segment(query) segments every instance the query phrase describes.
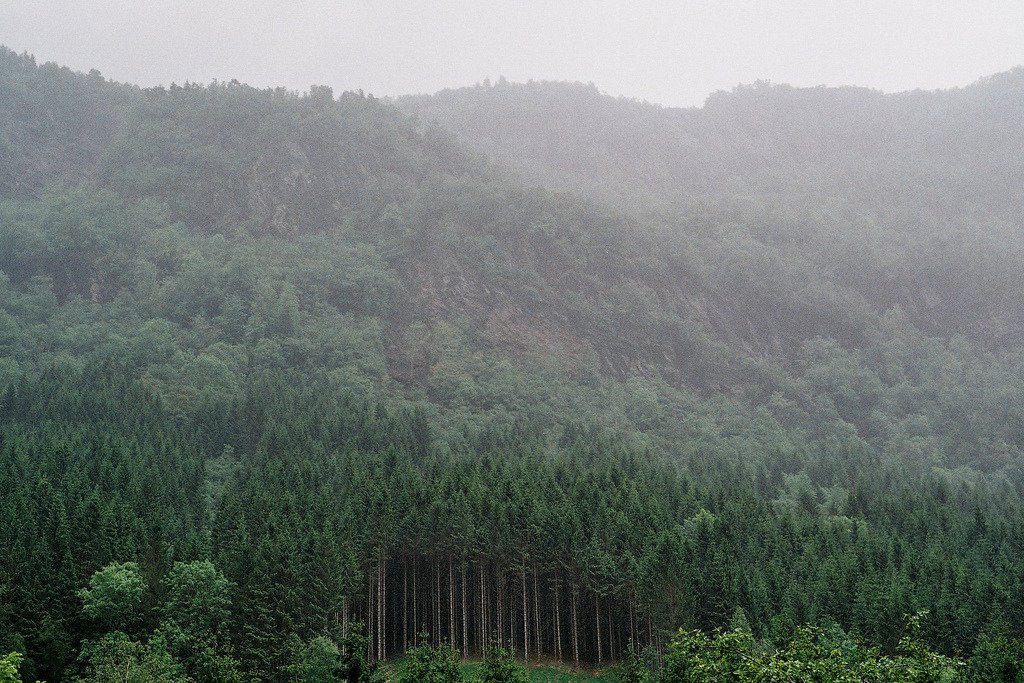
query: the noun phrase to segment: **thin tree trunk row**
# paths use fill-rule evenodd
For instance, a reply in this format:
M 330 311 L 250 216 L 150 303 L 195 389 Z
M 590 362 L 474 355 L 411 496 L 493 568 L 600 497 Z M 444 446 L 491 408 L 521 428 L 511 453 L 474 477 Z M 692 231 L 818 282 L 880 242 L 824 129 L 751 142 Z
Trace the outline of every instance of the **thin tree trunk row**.
M 564 660 L 566 643 L 574 666 L 588 663 L 601 665 L 622 657 L 628 647 L 659 646 L 652 618 L 639 610 L 632 587 L 622 595 L 601 595 L 570 574 L 544 571 L 524 561 L 511 571 L 495 562 L 459 560 L 452 555 L 422 563 L 415 554 L 388 558 L 382 549 L 368 568 L 364 604 L 344 598 L 334 612 L 342 633 L 347 635 L 351 621 L 364 617 L 368 640 L 367 657 L 379 661 L 404 651 L 419 639 L 419 634 L 428 630 L 432 644 L 448 643 L 460 649 L 463 656 L 484 655 L 492 640 L 527 661 Z M 419 590 L 424 580 L 429 590 Z M 563 617 L 568 613 L 568 631 Z

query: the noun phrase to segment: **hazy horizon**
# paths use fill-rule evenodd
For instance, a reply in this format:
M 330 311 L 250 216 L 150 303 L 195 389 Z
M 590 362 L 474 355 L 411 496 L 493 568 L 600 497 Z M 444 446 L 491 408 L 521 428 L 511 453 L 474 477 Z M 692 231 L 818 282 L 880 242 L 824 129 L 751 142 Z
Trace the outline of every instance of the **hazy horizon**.
M 284 8 L 262 0 L 245 4 L 234 0 L 207 7 L 182 7 L 158 0 L 127 5 L 110 0 L 84 0 L 69 8 L 54 0 L 41 0 L 31 5 L 0 0 L 7 22 L 0 30 L 0 44 L 83 72 L 96 68 L 106 77 L 143 86 L 236 79 L 258 87 L 279 86 L 306 91 L 313 83 L 387 96 L 428 93 L 506 77 L 509 81 L 547 80 L 591 82 L 609 95 L 633 97 L 668 106 L 700 106 L 711 92 L 761 80 L 802 86 L 864 86 L 888 92 L 959 87 L 1024 63 L 1024 3 L 990 0 L 970 4 L 912 1 L 893 7 L 880 1 L 832 3 L 829 7 L 793 0 L 753 8 L 749 3 L 650 2 L 630 7 L 621 2 L 567 2 L 554 8 L 535 2 L 492 4 L 482 9 L 462 0 L 436 3 L 302 2 Z

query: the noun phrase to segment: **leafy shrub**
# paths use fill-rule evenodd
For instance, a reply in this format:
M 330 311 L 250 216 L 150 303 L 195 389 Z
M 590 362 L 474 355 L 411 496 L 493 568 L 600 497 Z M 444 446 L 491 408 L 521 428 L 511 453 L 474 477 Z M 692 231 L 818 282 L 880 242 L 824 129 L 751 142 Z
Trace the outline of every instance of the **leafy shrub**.
M 492 644 L 485 657 L 476 679 L 481 683 L 527 683 L 529 677 L 525 668 L 516 662 L 513 652 L 496 644 Z
M 462 681 L 459 654 L 446 642 L 435 648 L 427 642 L 425 636 L 421 636 L 420 644 L 410 649 L 397 679 L 398 683 L 458 683 Z

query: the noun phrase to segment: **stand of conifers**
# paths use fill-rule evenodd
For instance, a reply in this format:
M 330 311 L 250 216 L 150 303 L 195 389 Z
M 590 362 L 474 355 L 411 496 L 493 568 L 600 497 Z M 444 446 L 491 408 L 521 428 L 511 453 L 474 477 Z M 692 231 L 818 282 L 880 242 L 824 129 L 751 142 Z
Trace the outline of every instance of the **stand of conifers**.
M 367 626 L 370 659 L 383 659 L 406 650 L 416 644 L 424 632 L 435 646 L 446 641 L 466 656 L 473 654 L 486 655 L 488 646 L 494 643 L 513 651 L 526 660 L 552 659 L 580 664 L 620 659 L 630 646 L 636 649 L 657 644 L 652 619 L 638 610 L 635 594 L 630 591 L 623 599 L 583 588 L 581 579 L 563 571 L 546 572 L 524 563 L 515 568 L 502 567 L 485 559 L 430 558 L 419 555 L 388 557 L 381 553 L 375 563 L 366 568 L 366 599 L 356 606 L 346 600 L 340 617 L 344 632 L 356 618 Z

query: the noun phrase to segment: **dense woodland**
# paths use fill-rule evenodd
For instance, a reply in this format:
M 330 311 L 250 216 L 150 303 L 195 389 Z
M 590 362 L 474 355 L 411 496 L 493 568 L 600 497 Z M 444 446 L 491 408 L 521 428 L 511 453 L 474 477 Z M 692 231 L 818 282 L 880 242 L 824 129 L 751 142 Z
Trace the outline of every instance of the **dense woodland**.
M 0 656 L 0 680 L 65 680 L 195 681 L 380 680 L 410 647 L 403 680 L 428 680 L 410 671 L 486 656 L 484 671 L 515 671 L 517 660 L 615 671 L 625 680 L 1017 681 L 1024 675 L 1024 295 L 1023 71 L 1006 73 L 957 91 L 892 95 L 853 89 L 799 89 L 761 84 L 714 95 L 702 109 L 676 110 L 615 98 L 577 84 L 495 84 L 392 102 L 353 92 L 259 90 L 235 82 L 139 89 L 0 49 L 0 548 Z

